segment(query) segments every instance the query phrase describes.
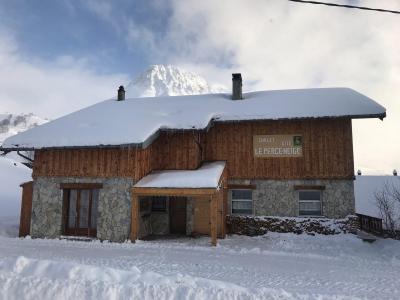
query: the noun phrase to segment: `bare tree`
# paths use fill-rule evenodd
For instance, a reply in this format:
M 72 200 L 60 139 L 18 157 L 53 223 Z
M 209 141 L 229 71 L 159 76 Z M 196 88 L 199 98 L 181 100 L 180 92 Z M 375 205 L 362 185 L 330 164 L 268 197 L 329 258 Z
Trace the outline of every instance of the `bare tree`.
M 376 204 L 380 212 L 384 225 L 391 235 L 395 236 L 397 231 L 399 230 L 400 220 L 399 208 L 400 206 L 400 186 L 393 183 L 389 183 L 388 180 L 381 189 L 375 192 L 375 198 Z

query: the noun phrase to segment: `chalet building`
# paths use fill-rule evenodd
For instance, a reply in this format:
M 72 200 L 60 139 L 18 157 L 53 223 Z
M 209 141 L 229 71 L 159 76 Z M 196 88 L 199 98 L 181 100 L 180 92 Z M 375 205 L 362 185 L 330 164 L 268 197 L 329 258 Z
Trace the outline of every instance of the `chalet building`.
M 9 138 L 3 145 L 2 151 L 36 151 L 33 166 L 33 183 L 24 185 L 25 198 L 33 200 L 26 210 L 32 215 L 28 219 L 27 229 L 32 237 L 55 238 L 66 235 L 96 237 L 101 240 L 122 241 L 167 234 L 210 235 L 213 245 L 226 234 L 225 215 L 236 214 L 245 215 L 294 216 L 341 218 L 354 213 L 354 170 L 352 136 L 352 118 L 385 118 L 385 108 L 360 93 L 347 88 L 329 88 L 267 91 L 242 93 L 242 80 L 240 74 L 233 74 L 232 94 L 222 94 L 126 99 L 123 87 L 119 89 L 117 98 L 99 103 Z

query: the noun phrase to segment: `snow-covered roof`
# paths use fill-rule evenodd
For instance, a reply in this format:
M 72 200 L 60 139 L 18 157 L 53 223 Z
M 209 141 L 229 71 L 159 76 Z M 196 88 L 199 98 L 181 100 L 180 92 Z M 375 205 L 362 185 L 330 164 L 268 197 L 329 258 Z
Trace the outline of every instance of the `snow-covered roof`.
M 156 133 L 161 129 L 206 129 L 211 122 L 254 120 L 268 120 L 337 117 L 364 118 L 384 117 L 386 113 L 385 108 L 369 98 L 351 89 L 345 88 L 321 88 L 315 89 L 280 90 L 243 93 L 244 100 L 232 101 L 229 94 L 214 94 L 183 96 L 143 98 L 134 98 L 123 101 L 107 100 L 8 138 L 3 144 L 3 148 L 33 148 L 110 146 L 134 144 L 148 145 Z
M 354 182 L 355 204 L 356 213 L 374 217 L 381 218 L 380 212 L 377 206 L 375 198 L 375 193 L 381 191 L 387 183 L 390 187 L 393 184 L 400 188 L 400 176 L 378 176 L 362 175 L 360 176 L 356 176 L 356 180 Z
M 147 188 L 218 188 L 221 176 L 225 167 L 225 161 L 217 161 L 213 162 L 205 163 L 199 168 L 195 170 L 170 170 L 154 171 L 150 174 L 146 176 L 134 185 L 134 187 Z

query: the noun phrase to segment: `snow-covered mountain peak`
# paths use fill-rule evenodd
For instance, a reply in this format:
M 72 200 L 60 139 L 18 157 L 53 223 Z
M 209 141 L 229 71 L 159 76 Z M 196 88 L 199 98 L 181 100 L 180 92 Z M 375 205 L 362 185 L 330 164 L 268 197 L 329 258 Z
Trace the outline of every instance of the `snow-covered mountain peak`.
M 20 132 L 24 131 L 37 126 L 45 123 L 49 121 L 48 119 L 45 119 L 31 113 L 27 114 L 0 113 L 0 146 L 5 139 Z
M 171 65 L 152 65 L 148 69 L 133 80 L 126 88 L 127 97 L 143 97 L 166 96 L 186 95 L 203 94 L 215 92 L 222 92 L 223 88 L 220 86 L 216 89 L 210 86 L 206 80 L 198 74 L 192 73 Z

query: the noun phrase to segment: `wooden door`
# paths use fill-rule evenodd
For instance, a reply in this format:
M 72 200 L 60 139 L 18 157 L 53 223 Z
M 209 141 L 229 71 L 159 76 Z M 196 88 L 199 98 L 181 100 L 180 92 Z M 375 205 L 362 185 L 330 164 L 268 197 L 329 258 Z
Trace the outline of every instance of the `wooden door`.
M 186 197 L 171 197 L 169 198 L 170 208 L 170 233 L 175 234 L 186 234 Z
M 198 234 L 204 234 L 209 235 L 210 233 L 210 201 L 209 197 L 196 197 L 194 200 L 194 232 Z
M 21 205 L 20 220 L 19 235 L 20 237 L 24 237 L 31 234 L 30 233 L 31 214 L 32 208 L 33 184 L 32 181 L 28 182 L 27 182 L 20 185 L 22 188 L 22 198 Z
M 69 235 L 86 236 L 96 236 L 97 228 L 97 209 L 99 190 L 97 189 L 71 189 L 66 191 L 65 196 L 66 198 L 64 203 L 66 215 L 65 224 L 65 234 Z

